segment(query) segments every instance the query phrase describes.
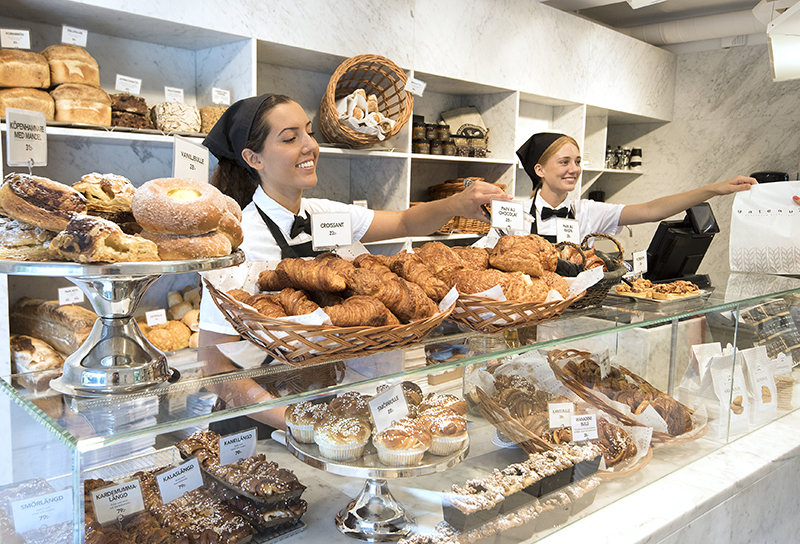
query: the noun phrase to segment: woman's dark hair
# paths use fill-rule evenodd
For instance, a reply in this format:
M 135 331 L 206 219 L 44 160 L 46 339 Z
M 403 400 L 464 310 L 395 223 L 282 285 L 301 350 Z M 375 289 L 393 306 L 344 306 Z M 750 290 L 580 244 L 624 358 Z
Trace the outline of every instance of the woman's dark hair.
M 211 184 L 217 187 L 220 191 L 234 199 L 242 208 L 246 207 L 252 200 L 253 195 L 259 183 L 259 178 L 255 170 L 243 167 L 238 161 L 222 157 L 219 161 L 218 166 L 212 175 Z M 272 128 L 268 122 L 268 113 L 278 105 L 295 101 L 286 95 L 272 95 L 263 102 L 257 111 L 251 127 L 247 142 L 245 147 L 257 153 L 263 151 L 265 141 Z

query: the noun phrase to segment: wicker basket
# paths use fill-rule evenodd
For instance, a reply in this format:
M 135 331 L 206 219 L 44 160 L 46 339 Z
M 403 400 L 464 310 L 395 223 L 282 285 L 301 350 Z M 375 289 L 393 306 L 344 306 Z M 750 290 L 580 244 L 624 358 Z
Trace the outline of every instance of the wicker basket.
M 630 426 L 645 426 L 610 402 L 607 396 L 593 389 L 588 388 L 577 379 L 565 373 L 561 366 L 570 360 L 579 361 L 586 360 L 591 360 L 591 353 L 572 349 L 566 350 L 552 350 L 548 352 L 548 359 L 550 366 L 558 379 L 568 388 L 584 401 L 614 417 L 623 424 Z M 653 429 L 651 442 L 655 445 L 667 445 L 672 446 L 693 441 L 703 436 L 708 431 L 705 422 L 701 425 L 696 421 L 692 410 L 677 401 L 674 401 L 692 415 L 693 428 L 679 435 L 675 435 Z M 641 377 L 621 366 L 618 371 L 627 379 L 660 395 L 667 396 Z
M 444 320 L 452 312 L 453 307 L 428 318 L 401 325 L 390 325 L 379 327 L 337 327 L 330 325 L 305 325 L 280 319 L 269 318 L 244 306 L 239 302 L 216 288 L 204 278 L 208 290 L 216 305 L 240 335 L 277 359 L 298 367 L 302 367 L 327 361 L 361 357 L 402 347 L 417 344 Z
M 336 101 L 351 94 L 358 89 L 363 89 L 367 95 L 377 95 L 379 110 L 384 116 L 396 121 L 390 133 L 385 135 L 386 140 L 398 134 L 410 119 L 413 108 L 413 95 L 404 89 L 408 77 L 397 65 L 387 58 L 377 55 L 367 54 L 353 57 L 343 62 L 335 71 L 330 79 L 320 104 L 320 112 L 319 121 L 322 132 L 330 142 L 346 144 L 355 147 L 365 147 L 375 145 L 381 141 L 378 136 L 360 133 L 339 120 Z
M 620 243 L 613 237 L 604 233 L 595 232 L 585 236 L 582 242 L 581 249 L 585 251 L 589 249 L 587 243 L 590 238 L 597 237 L 606 238 L 610 240 L 617 246 L 619 253 L 618 257 L 611 257 L 599 251 L 594 252 L 605 262 L 608 271 L 604 273 L 604 278 L 594 285 L 587 289 L 586 294 L 580 302 L 574 305 L 575 308 L 582 308 L 600 304 L 605 298 L 612 287 L 620 282 L 622 277 L 629 271 L 624 263 L 624 252 Z
M 455 216 L 437 231 L 440 233 L 446 234 L 457 233 L 461 233 L 485 235 L 489 232 L 491 228 L 490 224 L 482 221 L 459 216 Z M 457 178 L 428 188 L 428 194 L 432 200 L 440 200 L 454 195 L 464 190 L 464 184 L 465 178 Z M 468 178 L 477 181 L 485 181 L 483 177 L 472 177 Z M 502 184 L 496 185 L 505 191 L 506 185 Z
M 562 300 L 545 303 L 537 303 L 513 301 L 500 301 L 490 298 L 471 295 L 460 295 L 456 303 L 455 308 L 448 319 L 456 322 L 469 329 L 482 333 L 489 334 L 540 323 L 554 318 L 561 314 L 565 309 L 581 299 L 583 293 Z

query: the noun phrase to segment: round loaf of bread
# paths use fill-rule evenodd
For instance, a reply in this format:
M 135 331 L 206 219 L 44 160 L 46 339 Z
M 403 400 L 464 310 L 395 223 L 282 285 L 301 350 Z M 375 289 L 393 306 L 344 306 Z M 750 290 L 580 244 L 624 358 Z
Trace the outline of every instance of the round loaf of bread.
M 55 102 L 55 120 L 60 122 L 77 123 L 105 126 L 111 126 L 111 102 L 107 93 L 98 87 L 82 84 L 67 83 L 60 85 L 50 92 Z
M 166 132 L 187 132 L 196 133 L 200 132 L 201 126 L 201 118 L 198 108 L 195 106 L 178 102 L 163 102 L 153 106 L 150 111 L 152 124 L 159 130 Z
M 7 89 L 0 89 L 0 117 L 6 117 L 6 108 L 15 108 L 44 113 L 46 121 L 53 121 L 55 114 L 55 107 L 53 98 L 48 92 L 41 90 L 30 88 L 9 88 Z
M 0 189 L 0 205 L 7 215 L 13 219 L 52 231 L 57 232 L 64 230 L 71 219 L 77 214 L 82 214 L 86 212 L 86 200 L 80 193 L 65 184 L 42 177 L 16 173 L 9 173 L 4 179 Z
M 210 184 L 187 178 L 159 178 L 147 182 L 137 189 L 132 200 L 132 210 L 137 221 L 144 229 L 153 233 L 191 235 L 205 234 L 217 228 L 227 207 L 227 203 L 221 192 Z
M 47 89 L 50 85 L 50 69 L 47 59 L 41 54 L 14 49 L 1 49 L 0 54 L 0 87 L 18 87 Z
M 98 63 L 86 50 L 76 45 L 64 44 L 48 46 L 42 53 L 49 63 L 50 77 L 50 85 L 54 86 L 66 83 L 76 83 L 100 87 Z
M 230 254 L 232 250 L 229 239 L 220 232 L 214 231 L 198 235 L 175 235 L 155 233 L 142 229 L 140 236 L 155 243 L 158 249 L 158 255 L 161 260 L 190 260 L 224 256 Z

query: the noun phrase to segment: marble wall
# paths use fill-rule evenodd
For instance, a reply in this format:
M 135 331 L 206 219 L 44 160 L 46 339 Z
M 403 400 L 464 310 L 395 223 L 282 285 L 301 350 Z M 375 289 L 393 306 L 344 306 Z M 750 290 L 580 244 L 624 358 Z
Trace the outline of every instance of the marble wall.
M 643 148 L 643 174 L 625 186 L 622 182 L 600 180 L 597 188 L 606 190 L 608 201 L 634 203 L 724 180 L 736 175 L 768 170 L 787 172 L 792 180 L 797 178 L 800 156 L 800 80 L 772 83 L 768 50 L 766 44 L 678 55 L 673 121 L 668 123 L 611 126 L 608 132 L 609 144 Z M 716 236 L 699 270 L 713 276 L 728 269 L 728 229 L 733 196 L 729 195 L 710 200 L 714 213 L 723 231 Z M 623 234 L 624 244 L 629 253 L 646 249 L 657 224 L 633 226 L 633 239 Z

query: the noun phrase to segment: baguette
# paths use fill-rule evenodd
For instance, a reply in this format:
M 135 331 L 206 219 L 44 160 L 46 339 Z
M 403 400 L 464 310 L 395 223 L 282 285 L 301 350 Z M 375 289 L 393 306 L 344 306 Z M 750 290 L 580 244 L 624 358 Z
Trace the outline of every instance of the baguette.
M 22 297 L 11 308 L 9 314 L 10 328 L 12 333 L 28 335 L 45 341 L 63 355 L 71 355 L 85 341 L 92 329 L 97 318 L 96 314 L 92 311 L 76 305 L 67 305 L 59 306 L 58 301 L 51 301 Z

